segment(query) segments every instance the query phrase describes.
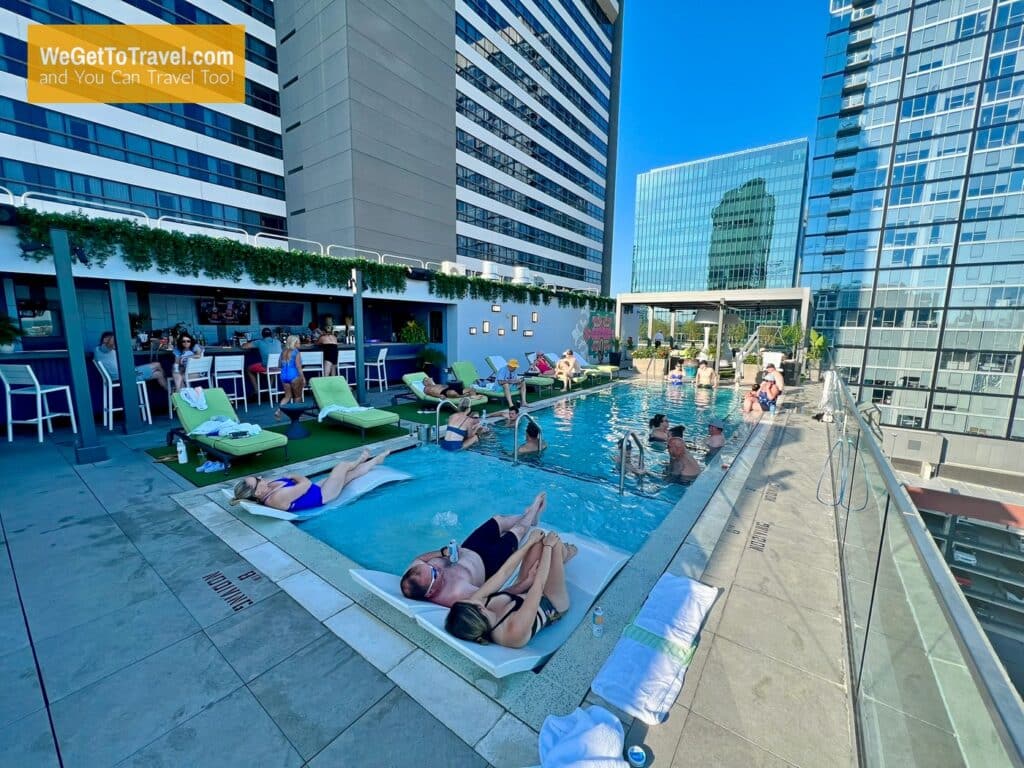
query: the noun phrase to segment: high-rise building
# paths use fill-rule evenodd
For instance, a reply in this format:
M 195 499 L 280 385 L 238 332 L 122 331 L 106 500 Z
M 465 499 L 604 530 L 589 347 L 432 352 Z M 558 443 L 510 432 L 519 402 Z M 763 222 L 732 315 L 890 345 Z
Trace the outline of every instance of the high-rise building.
M 802 263 L 802 284 L 813 289 L 815 305 L 813 325 L 832 341 L 836 363 L 859 389 L 860 400 L 878 405 L 882 425 L 945 433 L 945 462 L 1007 470 L 1022 465 L 981 438 L 1024 439 L 1020 350 L 1024 341 L 1024 126 L 1024 2 L 1004 0 L 902 0 L 833 2 L 809 198 L 809 221 Z
M 18 196 L 25 193 L 70 211 L 79 201 L 141 212 L 153 219 L 168 217 L 256 233 L 285 233 L 285 188 L 283 168 L 273 3 L 269 0 L 94 0 L 82 3 L 66 0 L 1 0 L 0 15 L 0 185 Z M 245 24 L 245 104 L 29 104 L 26 95 L 27 28 L 31 24 L 157 24 L 162 23 Z
M 801 139 L 656 169 L 637 176 L 637 187 L 632 282 L 633 292 L 793 287 L 797 275 L 807 176 L 807 140 Z M 770 313 L 756 313 L 748 319 L 768 320 Z
M 379 250 L 429 262 L 456 262 L 472 272 L 521 278 L 528 272 L 551 284 L 597 291 L 608 288 L 610 278 L 611 216 L 621 23 L 617 0 L 394 0 L 386 4 L 336 0 L 325 4 L 283 0 L 275 4 L 279 39 L 289 232 L 300 237 Z

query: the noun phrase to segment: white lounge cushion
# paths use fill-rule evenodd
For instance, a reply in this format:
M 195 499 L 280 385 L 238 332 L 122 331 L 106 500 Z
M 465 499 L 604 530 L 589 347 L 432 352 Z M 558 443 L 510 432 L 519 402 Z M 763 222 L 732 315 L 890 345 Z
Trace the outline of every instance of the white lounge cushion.
M 401 576 L 385 572 L 365 569 L 350 569 L 350 574 L 354 580 L 364 587 L 370 592 L 406 616 L 412 617 L 419 613 L 427 611 L 439 611 L 446 614 L 448 609 L 430 602 L 410 599 L 403 596 L 400 588 Z
M 410 479 L 413 475 L 387 466 L 376 466 L 364 475 L 353 480 L 344 487 L 339 497 L 319 507 L 295 513 L 280 510 L 249 501 L 243 501 L 240 505 L 250 514 L 296 522 L 312 519 L 329 510 L 343 506 L 354 501 L 363 495 L 383 484 Z M 233 495 L 230 489 L 223 489 L 224 495 L 230 499 Z

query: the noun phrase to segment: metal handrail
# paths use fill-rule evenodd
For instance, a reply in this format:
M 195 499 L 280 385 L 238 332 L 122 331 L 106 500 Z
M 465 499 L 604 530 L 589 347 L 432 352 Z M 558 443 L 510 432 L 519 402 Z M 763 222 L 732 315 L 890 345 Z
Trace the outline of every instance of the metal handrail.
M 457 413 L 459 410 L 458 406 L 453 401 L 446 399 L 441 399 L 438 403 L 435 409 L 436 422 L 435 423 L 435 443 L 440 443 L 440 412 L 445 404 L 450 405 Z
M 331 244 L 327 246 L 326 255 L 333 257 L 337 255 L 332 252 L 335 249 L 352 252 L 358 257 L 370 261 L 375 261 L 382 264 L 382 253 L 368 249 L 364 249 L 336 244 Z M 373 260 L 367 257 L 368 254 L 373 256 Z
M 101 210 L 108 209 L 112 212 L 128 213 L 143 218 L 147 226 L 153 226 L 149 216 L 144 211 L 106 203 L 81 200 L 77 198 L 41 192 L 28 191 L 22 194 L 20 203 L 23 207 L 28 199 L 53 200 L 60 203 L 91 207 Z
M 1010 758 L 1020 762 L 1024 756 L 1024 707 L 987 637 L 981 628 L 946 563 L 942 558 L 929 531 L 903 485 L 895 475 L 881 448 L 873 438 L 845 382 L 837 375 L 837 384 L 849 416 L 857 420 L 857 425 L 866 439 L 867 448 L 893 505 L 918 558 L 932 582 L 938 595 L 940 608 L 955 631 L 955 640 Z
M 410 257 L 406 257 L 384 252 L 381 256 L 381 263 L 388 263 L 387 259 L 394 260 L 390 263 L 402 264 L 406 262 L 410 263 L 407 265 L 425 269 L 423 260 Z
M 642 489 L 642 483 L 645 470 L 645 450 L 641 440 L 634 431 L 628 431 L 622 438 L 620 444 L 620 463 L 619 496 L 624 495 L 625 476 L 627 468 L 626 451 L 627 439 L 631 439 L 636 445 L 639 450 L 639 462 L 640 474 L 638 480 L 638 484 Z
M 241 234 L 246 244 L 250 244 L 250 236 L 248 231 L 242 228 L 225 225 L 210 223 L 205 223 L 201 224 L 183 217 L 165 215 L 161 216 L 156 219 L 156 228 L 162 229 L 161 224 L 164 222 L 184 224 L 190 226 L 210 228 L 222 230 L 234 234 Z
M 538 430 L 542 436 L 542 431 L 540 426 L 532 416 L 528 412 L 522 411 L 518 414 L 514 425 L 513 442 L 513 463 L 517 465 L 518 461 L 519 446 L 518 439 L 518 430 L 520 422 L 525 419 L 537 426 Z
M 323 244 L 318 241 L 302 238 L 295 237 L 288 235 L 280 235 L 261 231 L 253 235 L 253 245 L 257 245 L 260 238 L 270 239 L 284 242 L 289 247 L 291 242 L 307 243 L 316 246 L 321 256 L 325 254 L 325 249 Z
M 14 205 L 16 199 L 14 194 L 11 190 L 4 186 L 0 186 L 0 190 L 6 193 L 8 200 L 8 204 Z

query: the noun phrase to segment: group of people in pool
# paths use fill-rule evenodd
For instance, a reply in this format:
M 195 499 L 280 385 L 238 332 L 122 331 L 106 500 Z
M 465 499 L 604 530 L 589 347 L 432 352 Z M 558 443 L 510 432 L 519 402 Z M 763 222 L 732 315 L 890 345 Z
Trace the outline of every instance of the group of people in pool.
M 478 443 L 481 436 L 490 430 L 490 425 L 484 424 L 479 413 L 473 413 L 470 399 L 466 397 L 459 402 L 457 411 L 449 416 L 439 443 L 443 450 L 454 452 L 469 448 Z M 532 420 L 527 423 L 525 440 L 519 447 L 518 454 L 539 454 L 547 447 L 541 436 L 539 427 Z M 496 423 L 514 427 L 523 405 L 514 403 L 497 415 L 505 417 L 503 421 Z
M 494 516 L 473 531 L 453 553 L 446 546 L 423 553 L 415 558 L 401 579 L 401 591 L 406 598 L 427 601 L 450 608 L 444 627 L 448 632 L 461 639 L 482 644 L 491 643 L 513 648 L 523 647 L 543 628 L 561 618 L 570 609 L 570 598 L 565 579 L 565 566 L 578 552 L 574 545 L 563 542 L 557 533 L 535 528 L 547 505 L 546 493 L 541 491 L 521 515 Z M 519 569 L 514 582 L 506 584 Z
M 717 417 L 710 420 L 707 425 L 708 434 L 701 444 L 692 443 L 688 446 L 685 437 L 686 426 L 681 424 L 672 426 L 666 414 L 657 413 L 649 421 L 648 443 L 657 450 L 667 450 L 669 459 L 660 475 L 671 482 L 686 483 L 692 482 L 699 475 L 703 468 L 690 450 L 696 450 L 710 456 L 725 445 L 725 422 Z M 635 461 L 632 442 L 625 437 L 617 441 L 614 462 L 619 466 L 624 451 L 628 471 L 637 476 L 655 476 L 660 474 L 641 467 Z
M 698 367 L 696 373 L 693 379 L 693 384 L 700 389 L 712 389 L 718 385 L 719 381 L 717 372 L 710 366 L 706 360 L 699 360 Z M 684 367 L 681 361 L 676 363 L 675 367 L 665 376 L 666 381 L 671 385 L 680 386 L 684 383 L 685 377 Z

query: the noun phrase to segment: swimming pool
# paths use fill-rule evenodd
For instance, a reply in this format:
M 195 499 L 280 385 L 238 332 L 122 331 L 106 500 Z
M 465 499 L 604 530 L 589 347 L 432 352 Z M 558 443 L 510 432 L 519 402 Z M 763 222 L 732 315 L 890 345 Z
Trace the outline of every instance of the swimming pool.
M 460 541 L 478 525 L 493 514 L 513 514 L 522 511 L 540 490 L 548 491 L 548 507 L 542 521 L 556 528 L 588 536 L 635 553 L 683 494 L 683 486 L 647 481 L 639 494 L 635 480 L 629 480 L 630 494 L 618 495 L 618 475 L 613 463 L 615 441 L 626 431 L 635 430 L 646 440 L 648 418 L 655 413 L 666 413 L 673 424 L 684 423 L 691 439 L 702 440 L 710 418 L 724 418 L 731 441 L 747 429 L 736 416 L 734 390 L 724 388 L 714 391 L 633 383 L 611 387 L 531 412 L 540 425 L 549 446 L 539 463 L 525 461 L 515 466 L 508 460 L 512 449 L 512 429 L 498 427 L 482 449 L 451 453 L 430 444 L 394 455 L 387 464 L 413 475 L 413 479 L 380 487 L 355 502 L 301 525 L 302 530 L 341 552 L 365 568 L 400 574 L 414 556 L 454 538 Z M 665 456 L 648 450 L 648 467 L 657 470 Z
M 733 442 L 741 440 L 748 428 L 739 416 L 734 388 L 698 389 L 691 385 L 675 386 L 665 384 L 636 382 L 620 384 L 573 399 L 560 401 L 552 407 L 530 412 L 540 427 L 548 447 L 538 461 L 539 465 L 601 482 L 618 484 L 618 466 L 613 462 L 618 453 L 616 443 L 626 432 L 633 431 L 641 438 L 646 450 L 646 468 L 659 472 L 668 458 L 663 446 L 650 446 L 647 440 L 649 419 L 656 413 L 665 413 L 672 425 L 686 425 L 686 440 L 701 444 L 708 434 L 707 422 L 716 417 L 726 421 L 726 437 Z M 513 448 L 513 429 L 497 425 L 492 439 L 483 439 L 480 451 L 510 458 Z M 643 492 L 657 494 L 665 498 L 678 499 L 683 491 L 682 486 L 646 480 Z M 525 424 L 520 423 L 519 440 L 525 439 Z M 635 487 L 632 477 L 628 483 Z

